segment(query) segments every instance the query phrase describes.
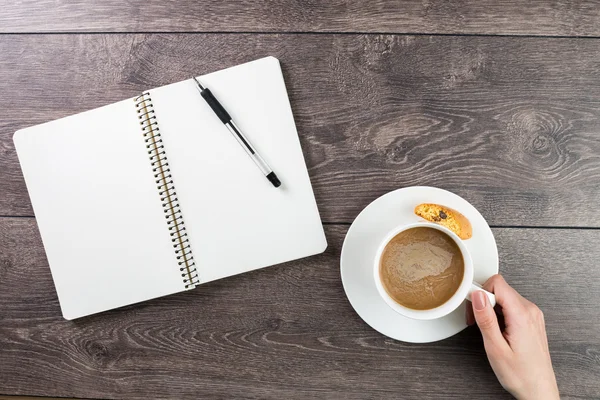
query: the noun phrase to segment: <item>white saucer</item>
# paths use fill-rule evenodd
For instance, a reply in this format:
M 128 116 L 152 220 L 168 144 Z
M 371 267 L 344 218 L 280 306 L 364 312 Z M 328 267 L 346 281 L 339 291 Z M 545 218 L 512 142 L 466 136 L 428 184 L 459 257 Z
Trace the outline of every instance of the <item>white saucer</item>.
M 424 220 L 413 213 L 415 206 L 422 203 L 432 203 L 445 205 L 460 212 L 470 220 L 473 230 L 473 237 L 465 242 L 474 262 L 474 280 L 482 284 L 490 277 L 498 272 L 498 254 L 495 240 L 492 232 L 482 215 L 468 202 L 456 194 L 441 189 L 430 187 L 408 187 L 388 193 L 375 200 L 360 213 L 348 230 L 341 253 L 341 277 L 346 294 L 351 304 L 360 317 L 373 328 L 383 334 L 397 340 L 416 343 L 432 342 L 447 338 L 463 330 L 466 326 L 464 302 L 457 310 L 442 318 L 428 321 L 415 320 L 402 316 L 390 308 L 378 294 L 373 277 L 373 266 L 375 254 L 380 243 L 388 232 L 400 224 L 422 221 Z

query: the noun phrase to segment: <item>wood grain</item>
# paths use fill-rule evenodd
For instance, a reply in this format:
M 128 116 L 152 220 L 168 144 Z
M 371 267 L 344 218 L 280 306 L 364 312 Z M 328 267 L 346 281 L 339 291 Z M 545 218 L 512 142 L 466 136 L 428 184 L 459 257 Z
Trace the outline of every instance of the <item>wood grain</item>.
M 43 397 L 38 396 L 34 397 L 28 396 L 6 396 L 0 395 L 0 400 L 76 400 L 78 399 L 71 398 L 67 398 L 63 397 L 59 398 Z
M 320 211 L 325 222 L 351 222 L 368 203 L 385 192 L 405 186 L 428 185 L 449 189 L 470 200 L 494 226 L 566 226 L 599 227 L 588 206 L 600 198 L 600 60 L 600 41 L 572 39 L 369 35 L 239 35 L 211 34 L 79 35 L 10 35 L 0 41 L 0 107 L 3 117 L 0 121 L 0 215 L 29 217 L 33 214 L 11 138 L 15 130 L 127 98 L 147 89 L 272 54 L 281 60 L 292 106 Z
M 362 1 L 358 0 L 284 0 L 268 1 L 244 0 L 233 2 L 210 0 L 201 1 L 187 0 L 177 1 L 177 7 L 161 0 L 5 0 L 0 11 L 0 32 L 217 32 L 352 32 L 534 35 L 600 36 L 600 13 L 597 1 L 589 0 L 570 1 L 566 0 L 550 1 L 485 0 L 475 1 L 414 0 L 397 1 L 389 0 Z
M 347 226 L 336 225 L 325 228 L 330 248 L 322 255 L 261 270 L 204 285 L 195 290 L 73 321 L 63 321 L 34 218 L 0 218 L 0 390 L 1 394 L 140 399 L 151 398 L 335 398 L 354 399 L 377 398 L 464 398 L 465 389 L 473 399 L 510 398 L 499 385 L 487 363 L 479 333 L 475 327 L 438 343 L 415 345 L 391 340 L 370 329 L 354 312 L 345 297 L 339 275 L 339 254 Z M 501 271 L 511 284 L 545 311 L 552 356 L 563 399 L 587 399 L 600 397 L 600 313 L 594 293 L 600 291 L 600 271 L 597 267 L 600 250 L 588 244 L 600 241 L 599 230 L 494 229 L 500 251 Z
M 90 398 L 345 398 L 422 398 L 510 398 L 499 386 L 487 362 L 478 331 L 474 327 L 439 343 L 420 345 L 406 344 L 383 337 L 360 320 L 346 300 L 339 276 L 339 256 L 347 225 L 369 201 L 392 189 L 413 185 L 431 185 L 453 190 L 473 203 L 492 225 L 600 227 L 592 207 L 600 196 L 600 40 L 563 38 L 389 35 L 385 33 L 586 36 L 600 37 L 600 8 L 596 1 L 519 2 L 514 0 L 448 1 L 335 0 L 331 1 L 178 1 L 176 6 L 157 0 L 7 0 L 0 7 L 0 287 L 0 399 L 21 399 L 20 395 Z M 15 130 L 127 98 L 147 89 L 268 55 L 280 58 L 292 106 L 321 214 L 330 245 L 326 254 L 215 282 L 187 292 L 71 322 L 62 320 L 54 287 L 33 213 L 11 139 Z M 600 399 L 600 314 L 595 296 L 600 290 L 600 271 L 598 267 L 600 230 L 495 228 L 503 274 L 514 287 L 544 309 L 552 357 L 563 399 Z M 2 35 L 34 32 L 138 32 L 134 34 Z M 266 34 L 236 34 L 232 32 L 262 32 Z

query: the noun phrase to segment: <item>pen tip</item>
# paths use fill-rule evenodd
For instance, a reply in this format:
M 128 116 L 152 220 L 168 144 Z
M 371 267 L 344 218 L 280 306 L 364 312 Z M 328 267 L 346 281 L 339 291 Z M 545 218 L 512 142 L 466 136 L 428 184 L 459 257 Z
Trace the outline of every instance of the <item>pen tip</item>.
M 204 91 L 204 88 L 197 78 L 195 77 L 193 77 L 193 79 L 202 91 L 203 89 Z

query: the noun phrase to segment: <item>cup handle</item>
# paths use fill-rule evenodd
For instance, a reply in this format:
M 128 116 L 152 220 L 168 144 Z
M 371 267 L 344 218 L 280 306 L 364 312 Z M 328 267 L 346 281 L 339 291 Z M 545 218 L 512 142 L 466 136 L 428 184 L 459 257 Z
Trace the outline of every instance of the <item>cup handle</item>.
M 481 285 L 475 282 L 472 282 L 472 284 L 467 295 L 467 300 L 472 301 L 471 298 L 472 293 L 476 292 L 477 291 L 483 291 L 487 296 L 489 301 L 492 306 L 492 307 L 496 305 L 496 299 L 494 294 L 483 289 Z

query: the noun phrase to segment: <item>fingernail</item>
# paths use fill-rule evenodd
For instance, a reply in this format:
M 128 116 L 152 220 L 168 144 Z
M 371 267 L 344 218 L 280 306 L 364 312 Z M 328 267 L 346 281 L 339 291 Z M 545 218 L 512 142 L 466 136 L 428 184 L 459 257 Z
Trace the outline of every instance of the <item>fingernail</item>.
M 476 311 L 479 311 L 484 310 L 487 304 L 487 296 L 481 291 L 477 291 L 471 294 L 471 296 L 473 307 Z

